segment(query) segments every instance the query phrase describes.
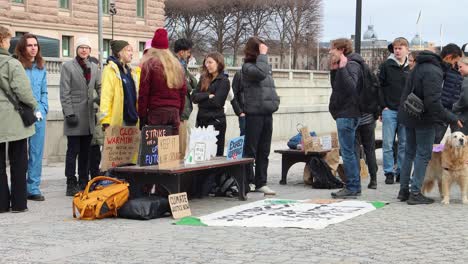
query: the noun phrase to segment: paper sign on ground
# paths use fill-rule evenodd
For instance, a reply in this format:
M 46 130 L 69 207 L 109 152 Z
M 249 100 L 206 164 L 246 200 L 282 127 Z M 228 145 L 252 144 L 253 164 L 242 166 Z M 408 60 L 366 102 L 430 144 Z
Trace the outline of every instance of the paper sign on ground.
M 228 143 L 227 154 L 227 159 L 229 160 L 236 159 L 240 159 L 243 157 L 244 141 L 245 136 L 242 136 L 231 139 Z
M 168 198 L 173 218 L 176 219 L 182 218 L 187 216 L 191 216 L 191 212 L 188 201 L 187 193 L 183 191 L 183 193 L 172 194 L 168 196 Z
M 109 126 L 105 132 L 105 136 L 101 162 L 101 170 L 104 171 L 122 164 L 135 162 L 133 160 L 137 156 L 140 140 L 140 132 L 137 127 L 115 126 Z
M 179 144 L 179 135 L 174 135 L 176 136 L 160 137 L 158 138 L 159 164 L 159 168 L 165 168 L 169 167 L 176 166 L 179 164 L 180 157 Z

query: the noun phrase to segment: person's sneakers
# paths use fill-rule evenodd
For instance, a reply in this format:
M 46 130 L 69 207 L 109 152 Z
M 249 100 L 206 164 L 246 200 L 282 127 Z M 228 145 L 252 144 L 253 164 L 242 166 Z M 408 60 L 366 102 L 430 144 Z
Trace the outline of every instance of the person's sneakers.
M 408 200 L 410 195 L 409 189 L 400 189 L 398 194 L 397 199 L 401 201 L 402 202 L 404 202 Z
M 255 190 L 258 192 L 261 192 L 265 194 L 263 195 L 276 195 L 276 192 L 267 186 L 266 185 L 264 186 Z
M 371 189 L 377 189 L 377 184 L 376 177 L 371 177 L 370 181 L 368 185 L 368 188 Z
M 331 194 L 332 198 L 341 199 L 356 199 L 358 195 L 359 196 L 361 195 L 361 191 L 353 192 L 345 188 L 342 189 L 336 192 L 332 192 Z
M 407 204 L 410 205 L 429 204 L 435 203 L 434 202 L 434 200 L 423 195 L 423 194 L 419 192 L 413 193 L 415 192 L 411 192 L 407 201 Z
M 386 173 L 385 176 L 386 177 L 385 182 L 387 184 L 394 184 L 394 174 L 392 173 Z
M 255 192 L 256 189 L 255 186 L 256 188 L 255 184 L 251 183 L 249 185 L 250 192 Z
M 395 178 L 395 182 L 398 183 L 400 182 L 400 174 L 398 174 L 400 173 L 396 174 Z
M 13 213 L 19 213 L 26 212 L 29 210 L 26 208 L 24 209 L 19 210 L 13 209 L 10 211 Z
M 28 200 L 39 201 L 45 201 L 45 197 L 44 196 L 40 194 L 35 194 L 37 195 L 28 195 L 27 198 Z

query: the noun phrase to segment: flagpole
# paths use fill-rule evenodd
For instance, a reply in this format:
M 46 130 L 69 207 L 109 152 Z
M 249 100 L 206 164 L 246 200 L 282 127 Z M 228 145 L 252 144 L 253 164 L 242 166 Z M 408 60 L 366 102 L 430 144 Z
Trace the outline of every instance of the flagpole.
M 417 23 L 418 28 L 419 38 L 419 45 L 420 49 L 424 49 L 422 47 L 422 39 L 421 26 L 419 22 L 420 22 L 420 21 L 422 10 L 420 10 L 417 20 L 416 25 Z

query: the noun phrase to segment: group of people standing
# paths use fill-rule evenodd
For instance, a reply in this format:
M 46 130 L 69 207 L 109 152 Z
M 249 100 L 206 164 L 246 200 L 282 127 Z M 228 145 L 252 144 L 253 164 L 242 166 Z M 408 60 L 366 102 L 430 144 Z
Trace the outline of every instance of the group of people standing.
M 339 141 L 347 179 L 345 188 L 331 195 L 336 198 L 355 198 L 361 194 L 361 186 L 359 174 L 359 146 L 363 144 L 370 176 L 369 189 L 377 189 L 376 173 L 377 169 L 375 154 L 375 122 L 379 119 L 382 123 L 383 168 L 386 184 L 400 183 L 400 190 L 397 198 L 410 204 L 429 204 L 435 202 L 421 193 L 421 186 L 423 182 L 427 165 L 431 157 L 433 144 L 440 144 L 449 125 L 452 131 L 460 130 L 467 134 L 468 129 L 462 125 L 468 120 L 468 99 L 464 97 L 468 94 L 467 53 L 466 44 L 461 48 L 455 44 L 449 44 L 443 47 L 439 55 L 431 51 L 409 52 L 409 43 L 404 37 L 398 37 L 389 46 L 390 56 L 381 65 L 377 75 L 379 80 L 378 109 L 371 113 L 361 111 L 359 99 L 363 88 L 363 59 L 359 54 L 353 53 L 351 39 L 335 39 L 330 50 L 332 66 L 331 74 L 332 92 L 330 103 L 330 111 L 337 124 Z M 410 94 L 414 94 L 423 101 L 424 109 L 422 116 L 416 116 L 408 112 L 404 106 L 405 102 Z
M 146 125 L 171 126 L 173 135 L 180 135 L 180 150 L 182 157 L 186 154 L 188 122 L 194 104 L 198 104 L 196 127 L 213 126 L 220 133 L 217 137 L 217 157 L 224 154 L 226 125 L 225 101 L 229 98 L 240 121 L 241 133 L 245 133 L 245 156 L 255 158 L 255 169 L 247 172 L 252 189 L 269 194 L 276 194 L 267 185 L 267 172 L 273 125 L 272 115 L 280 106 L 267 56 L 268 47 L 257 37 L 250 38 L 245 45 L 245 63 L 235 77 L 235 88 L 231 89 L 230 80 L 224 70 L 225 66 L 223 55 L 216 52 L 205 55 L 199 81 L 187 69 L 193 44 L 190 40 L 180 39 L 174 42 L 174 53 L 170 51 L 167 31 L 161 28 L 156 30 L 152 39 L 147 41 L 139 66 L 132 66 L 133 48 L 126 40 L 113 40 L 110 44 L 112 53 L 103 69 L 91 56 L 92 44 L 88 38 L 78 38 L 76 42 L 76 57 L 62 65 L 60 76 L 60 98 L 64 119 L 64 134 L 67 138 L 65 169 L 66 183 L 66 196 L 72 196 L 85 188 L 90 178 L 100 175 L 99 165 L 104 132 L 110 126 L 133 126 L 141 128 Z M 11 125 L 0 128 L 0 212 L 27 212 L 27 200 L 44 201 L 45 197 L 40 190 L 40 186 L 47 111 L 48 113 L 46 71 L 37 37 L 29 33 L 22 36 L 16 48 L 16 60 L 8 52 L 11 34 L 7 28 L 0 27 L 0 72 L 3 91 L 0 95 L 0 115 L 9 120 Z M 21 120 L 19 108 L 9 101 L 7 95 L 11 95 L 16 101 L 34 109 L 38 122 L 26 128 Z M 6 142 L 8 146 L 11 174 L 11 193 L 8 185 L 6 171 Z

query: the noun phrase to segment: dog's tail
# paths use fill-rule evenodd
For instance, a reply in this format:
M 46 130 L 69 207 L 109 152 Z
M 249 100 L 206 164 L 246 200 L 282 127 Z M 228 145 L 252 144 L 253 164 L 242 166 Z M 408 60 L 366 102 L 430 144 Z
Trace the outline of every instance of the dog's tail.
M 434 180 L 432 179 L 426 179 L 423 184 L 421 191 L 424 194 L 431 192 L 432 188 L 433 190 L 434 184 Z

